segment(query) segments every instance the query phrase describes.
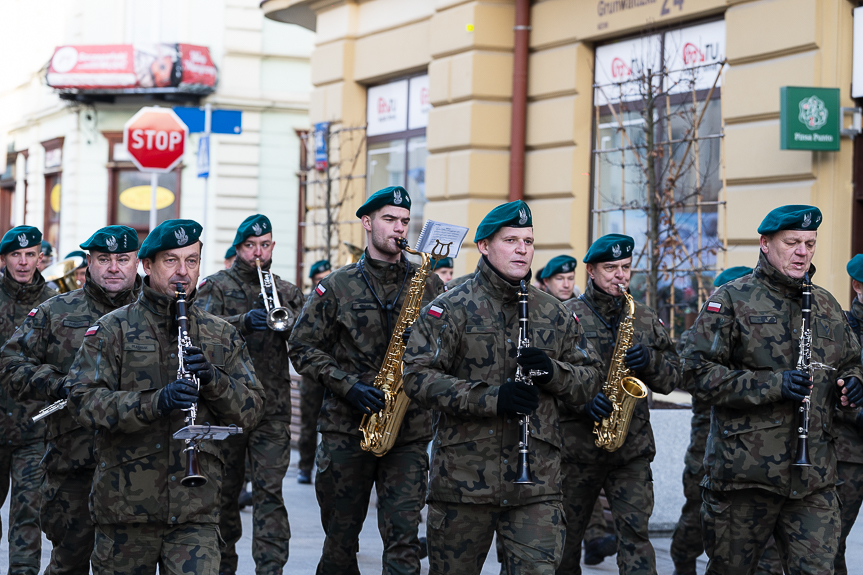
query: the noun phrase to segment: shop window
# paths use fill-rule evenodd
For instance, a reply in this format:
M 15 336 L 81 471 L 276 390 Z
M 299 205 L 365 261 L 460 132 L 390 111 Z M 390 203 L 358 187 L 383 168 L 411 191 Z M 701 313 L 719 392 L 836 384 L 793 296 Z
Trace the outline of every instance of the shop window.
M 63 137 L 41 143 L 44 149 L 44 163 L 45 185 L 43 239 L 47 241 L 57 250 L 60 236 L 61 214 L 62 172 L 62 165 Z
M 385 187 L 399 185 L 405 187 L 411 198 L 411 222 L 408 232 L 408 241 L 413 247 L 423 226 L 423 213 L 426 202 L 425 191 L 425 165 L 428 154 L 426 142 L 426 129 L 430 107 L 428 95 L 428 75 L 422 75 L 370 88 L 368 92 L 367 165 L 367 195 Z
M 122 143 L 122 133 L 104 133 L 109 142 L 109 204 L 108 215 L 109 225 L 126 225 L 136 230 L 141 243 L 149 232 L 149 214 L 151 199 L 151 189 L 150 174 L 141 172 L 133 165 Z M 180 186 L 181 180 L 181 167 L 177 166 L 172 172 L 158 175 L 157 201 L 157 222 L 161 222 L 179 217 Z
M 654 307 L 676 335 L 689 326 L 709 293 L 717 269 L 724 267 L 724 239 L 719 232 L 720 212 L 724 210 L 722 159 L 722 122 L 720 101 L 725 41 L 725 21 L 716 21 L 604 45 L 596 48 L 592 212 L 592 240 L 609 233 L 630 234 L 636 240 L 631 287 L 632 295 Z

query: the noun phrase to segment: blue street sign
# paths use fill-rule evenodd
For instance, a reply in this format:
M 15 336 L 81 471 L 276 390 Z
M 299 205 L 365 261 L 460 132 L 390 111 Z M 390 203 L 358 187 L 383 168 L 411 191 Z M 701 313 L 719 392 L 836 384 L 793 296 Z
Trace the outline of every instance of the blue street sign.
M 242 119 L 242 112 L 237 110 L 227 110 L 213 109 L 211 119 L 211 133 L 222 134 L 242 134 L 242 129 L 241 125 Z M 200 133 L 205 131 L 205 112 L 203 108 L 189 107 L 178 107 L 173 108 L 174 112 L 185 122 L 189 129 L 189 133 Z
M 210 141 L 209 136 L 201 136 L 198 143 L 197 164 L 197 176 L 200 178 L 208 178 L 210 169 L 209 146 Z
M 315 142 L 315 162 L 316 170 L 321 171 L 327 170 L 328 166 L 327 143 L 329 122 L 315 123 L 315 130 L 314 134 Z

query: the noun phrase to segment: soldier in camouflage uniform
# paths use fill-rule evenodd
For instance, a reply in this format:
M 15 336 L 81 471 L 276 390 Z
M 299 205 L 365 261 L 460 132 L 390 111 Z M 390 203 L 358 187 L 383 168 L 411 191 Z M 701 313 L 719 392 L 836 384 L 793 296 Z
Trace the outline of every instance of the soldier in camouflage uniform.
M 301 397 L 301 428 L 300 437 L 298 442 L 299 460 L 297 481 L 301 484 L 310 484 L 317 442 L 317 421 L 323 401 L 325 388 L 307 376 L 302 376 L 300 385 Z M 312 290 L 307 296 L 307 300 L 314 296 L 314 289 L 321 280 L 332 272 L 329 260 L 319 260 L 310 267 L 309 276 L 311 280 Z
M 38 400 L 18 401 L 9 392 L 4 379 L 0 391 L 2 442 L 0 446 L 0 506 L 4 503 L 9 492 L 11 479 L 11 495 L 8 528 L 10 574 L 34 575 L 39 574 L 42 542 L 39 521 L 39 511 L 41 503 L 40 487 L 43 480 L 43 471 L 39 463 L 45 451 L 45 422 L 33 423 L 32 418 L 46 403 Z M 17 226 L 6 233 L 0 242 L 0 255 L 5 269 L 0 285 L 0 343 L 5 343 L 32 312 L 33 308 L 57 294 L 45 285 L 44 278 L 36 267 L 43 257 L 41 250 L 41 232 L 32 226 Z
M 290 368 L 286 344 L 292 328 L 281 331 L 269 329 L 255 260 L 260 259 L 263 272 L 270 269 L 275 244 L 270 221 L 265 215 L 256 214 L 245 219 L 237 230 L 234 240 L 237 256 L 231 268 L 220 271 L 201 282 L 196 305 L 231 324 L 245 337 L 258 379 L 266 391 L 265 413 L 257 427 L 248 429 L 241 435 L 230 437 L 221 443 L 225 460 L 230 463 L 223 478 L 221 532 L 227 546 L 222 552 L 220 574 L 236 573 L 238 558 L 235 546 L 243 534 L 238 499 L 245 484 L 246 453 L 250 459 L 253 506 L 252 553 L 258 575 L 281 573 L 289 557 L 290 526 L 282 492 L 282 484 L 290 462 L 290 421 L 291 417 Z M 303 296 L 299 288 L 273 275 L 281 305 L 289 310 L 291 326 L 302 308 Z
M 835 370 L 815 370 L 812 379 L 796 369 L 801 325 L 802 280 L 805 274 L 816 275 L 812 260 L 822 213 L 813 206 L 795 205 L 775 209 L 761 222 L 759 263 L 752 274 L 721 286 L 705 303 L 682 349 L 681 364 L 687 388 L 693 390 L 697 399 L 713 407 L 704 461 L 702 520 L 705 549 L 710 560 L 707 573 L 751 573 L 771 534 L 776 538 L 785 573 L 832 573 L 840 532 L 840 505 L 835 486 L 838 479 L 835 446 L 834 410 L 837 404 L 843 409 L 856 407 L 863 398 L 863 368 L 860 364 L 860 346 L 842 315 L 840 306 L 826 290 L 816 286 L 812 290 L 812 361 L 831 365 Z M 808 395 L 811 402 L 809 418 L 809 456 L 812 466 L 795 466 L 800 404 Z
M 599 359 L 587 342 L 577 320 L 558 300 L 530 286 L 528 310 L 531 346 L 518 351 L 519 335 L 517 304 L 520 279 L 530 283 L 530 266 L 534 253 L 532 221 L 527 203 L 517 201 L 494 208 L 479 226 L 474 240 L 482 254 L 477 276 L 434 300 L 420 312 L 405 354 L 404 386 L 408 395 L 420 405 L 436 412 L 427 524 L 431 575 L 480 573 L 495 532 L 503 543 L 506 574 L 553 574 L 560 560 L 567 528 L 561 497 L 561 473 L 559 405 L 574 407 L 589 400 L 600 387 Z M 521 432 L 521 416 L 530 415 L 529 458 L 534 484 L 516 484 Z M 517 364 L 528 373 L 534 370 L 533 386 L 516 378 Z
M 127 226 L 109 226 L 98 231 L 80 247 L 90 251 L 90 264 L 84 288 L 62 294 L 39 305 L 3 348 L 0 362 L 4 375 L 4 384 L 17 399 L 55 402 L 68 397 L 64 379 L 83 340 L 85 331 L 106 313 L 137 300 L 142 282 L 137 272 L 138 234 Z M 94 525 L 89 517 L 88 502 L 95 465 L 93 452 L 94 434 L 80 426 L 64 408 L 45 419 L 47 447 L 42 463 L 46 477 L 42 485 L 41 527 L 54 546 L 46 574 L 87 574 L 94 541 Z
M 358 574 L 357 558 L 359 534 L 368 508 L 369 497 L 373 484 L 377 490 L 379 530 L 384 543 L 383 572 L 389 574 L 420 574 L 420 548 L 418 526 L 427 483 L 428 465 L 427 446 L 431 436 L 431 420 L 429 412 L 410 402 L 394 445 L 382 458 L 361 449 L 362 432 L 359 428 L 363 415 L 378 412 L 384 407 L 384 393 L 372 385 L 381 367 L 412 277 L 418 269 L 405 258 L 395 240 L 406 237 L 410 215 L 410 199 L 405 189 L 398 186 L 377 191 L 356 211 L 367 234 L 368 247 L 360 261 L 334 271 L 317 285 L 314 296 L 306 303 L 290 340 L 290 355 L 297 370 L 327 388 L 317 424 L 322 435 L 317 454 L 315 487 L 326 537 L 317 574 Z M 443 291 L 443 284 L 435 274 L 428 275 L 422 301 L 427 302 Z
M 612 403 L 602 390 L 586 406 L 566 412 L 562 418 L 564 491 L 564 500 L 567 513 L 568 537 L 559 574 L 581 573 L 579 562 L 581 542 L 599 491 L 604 488 L 611 510 L 618 542 L 617 558 L 620 574 L 656 574 L 655 553 L 648 537 L 648 522 L 654 503 L 650 464 L 656 452 L 646 399 L 637 401 L 623 446 L 612 452 L 596 446 L 595 424 L 612 415 Z M 586 337 L 603 360 L 603 374 L 607 373 L 618 338 L 619 325 L 628 311 L 618 285 L 629 288 L 634 240 L 627 235 L 609 234 L 594 241 L 583 260 L 589 277 L 584 295 L 566 302 L 566 307 L 578 316 Z M 671 340 L 656 312 L 636 301 L 633 322 L 633 345 L 625 351 L 624 363 L 639 380 L 656 393 L 670 393 L 680 382 L 678 361 Z
M 264 391 L 257 379 L 243 337 L 228 323 L 192 305 L 187 310 L 190 341 L 194 344 L 183 351 L 186 370 L 197 377 L 199 388 L 189 379 L 178 379 L 178 331 L 175 290 L 178 283 L 187 291 L 190 304 L 195 300 L 200 257 L 200 225 L 190 220 L 167 220 L 152 230 L 138 252 L 147 275 L 138 301 L 104 316 L 85 332 L 82 345 L 71 366 L 66 385 L 70 390 L 68 409 L 84 428 L 96 432 L 95 447 L 96 468 L 90 501 L 90 513 L 96 524 L 95 541 L 91 561 L 94 575 L 157 572 L 175 574 L 216 575 L 219 565 L 220 490 L 226 462 L 217 441 L 201 440 L 197 459 L 206 484 L 194 488 L 181 485 L 187 471 L 184 441 L 172 438 L 175 432 L 186 426 L 187 409 L 197 402 L 196 423 L 254 428 L 263 413 Z
M 454 262 L 453 258 L 447 257 L 432 262 L 432 269 L 435 274 L 438 275 L 445 284 L 453 279 L 453 270 Z
M 581 291 L 575 284 L 575 270 L 577 266 L 577 261 L 574 257 L 567 255 L 560 255 L 551 259 L 541 270 L 538 275 L 538 279 L 542 285 L 543 290 L 562 301 L 566 301 L 570 299 L 581 295 Z

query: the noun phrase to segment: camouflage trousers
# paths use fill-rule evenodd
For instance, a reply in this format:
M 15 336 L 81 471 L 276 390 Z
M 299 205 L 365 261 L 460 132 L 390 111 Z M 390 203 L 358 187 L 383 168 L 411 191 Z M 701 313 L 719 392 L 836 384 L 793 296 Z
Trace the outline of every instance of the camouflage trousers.
M 282 492 L 282 484 L 290 462 L 290 431 L 288 422 L 265 419 L 251 431 L 225 439 L 221 445 L 226 463 L 222 485 L 220 530 L 226 544 L 221 556 L 220 573 L 236 573 L 238 560 L 236 545 L 242 535 L 242 524 L 239 512 L 238 496 L 245 486 L 247 453 L 250 462 L 253 504 L 252 556 L 255 562 L 255 571 L 257 575 L 281 573 L 289 557 L 290 526 Z
M 802 499 L 791 499 L 759 489 L 745 489 L 723 492 L 704 489 L 703 494 L 702 517 L 705 550 L 709 558 L 707 575 L 729 574 L 749 575 L 756 572 L 759 556 L 773 534 L 784 572 L 790 575 L 807 574 L 831 574 L 840 536 L 840 504 L 835 490 L 831 489 L 808 495 Z
M 95 541 L 91 559 L 93 575 L 145 575 L 156 574 L 157 565 L 160 575 L 217 575 L 220 551 L 219 544 L 220 540 L 218 528 L 215 524 L 187 524 L 176 526 L 168 526 L 149 524 L 97 524 L 95 530 Z
M 394 446 L 385 456 L 379 457 L 360 448 L 360 437 L 341 433 L 324 432 L 318 448 L 316 459 L 317 469 L 315 488 L 321 514 L 322 525 L 326 536 L 320 561 L 317 568 L 317 575 L 360 575 L 356 555 L 359 549 L 359 534 L 367 514 L 372 486 L 376 489 L 378 526 L 384 546 L 382 561 L 384 575 L 418 575 L 420 571 L 418 528 L 427 488 L 429 466 L 426 441 Z
M 93 469 L 86 469 L 73 473 L 57 473 L 47 472 L 42 486 L 41 527 L 52 544 L 51 559 L 44 575 L 74 574 L 85 575 L 89 574 L 89 563 L 94 544 L 94 525 L 90 517 L 88 505 L 93 476 Z
M 587 542 L 604 537 L 608 534 L 608 525 L 604 515 L 604 510 L 600 499 L 598 497 L 591 514 L 590 519 L 585 531 L 584 538 L 584 542 Z
M 840 462 L 838 464 L 838 474 L 840 482 L 837 486 L 837 492 L 842 505 L 841 512 L 841 532 L 838 549 L 834 565 L 836 575 L 847 575 L 847 568 L 845 560 L 846 539 L 852 528 L 863 502 L 863 464 Z
M 564 500 L 567 524 L 567 535 L 562 562 L 556 573 L 563 575 L 581 575 L 580 561 L 582 540 L 600 492 L 603 488 L 610 506 L 618 542 L 617 562 L 621 574 L 634 575 L 656 575 L 655 553 L 648 537 L 648 522 L 654 506 L 653 485 L 649 461 L 644 457 L 635 459 L 623 466 L 611 466 L 588 463 L 572 462 L 562 464 Z
M 314 466 L 315 454 L 317 446 L 317 421 L 323 401 L 325 388 L 307 376 L 303 376 L 300 383 L 301 401 L 300 405 L 301 421 L 301 430 L 298 442 L 299 462 L 298 466 L 299 470 L 310 472 Z
M 0 506 L 5 505 L 6 498 L 10 493 L 10 478 L 11 482 L 10 507 L 8 524 L 9 560 L 9 575 L 38 575 L 40 567 L 42 537 L 40 528 L 39 511 L 41 504 L 41 494 L 40 490 L 44 474 L 40 462 L 45 452 L 45 443 L 40 441 L 19 446 L 9 445 L 0 447 Z
M 563 507 L 560 501 L 549 501 L 514 507 L 504 507 L 489 505 L 430 502 L 427 523 L 427 536 L 429 552 L 429 575 L 480 574 L 495 533 L 503 549 L 502 572 L 508 575 L 553 575 L 561 559 L 566 531 Z

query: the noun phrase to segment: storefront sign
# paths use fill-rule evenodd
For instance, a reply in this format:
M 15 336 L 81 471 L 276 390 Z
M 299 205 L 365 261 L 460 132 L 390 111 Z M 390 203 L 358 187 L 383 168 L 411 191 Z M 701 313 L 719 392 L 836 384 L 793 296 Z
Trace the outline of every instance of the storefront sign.
M 317 171 L 326 171 L 328 167 L 328 136 L 329 122 L 315 123 L 314 139 L 315 147 L 315 167 Z
M 402 132 L 427 127 L 428 121 L 428 115 L 431 108 L 429 97 L 429 79 L 428 74 L 406 80 L 402 80 L 379 86 L 369 88 L 367 104 L 367 135 L 372 136 Z
M 425 75 L 410 79 L 409 94 L 409 110 L 408 129 L 426 128 L 428 124 L 428 117 L 431 107 L 429 95 L 429 76 Z
M 726 28 L 724 19 L 713 22 L 684 28 L 664 33 L 664 49 L 666 65 L 668 72 L 666 79 L 666 90 L 670 93 L 682 93 L 694 90 L 709 90 L 714 84 L 721 87 L 720 67 L 726 56 Z
M 853 10 L 854 21 L 853 28 L 852 72 L 852 87 L 851 94 L 853 98 L 858 98 L 863 97 L 863 7 L 858 7 Z
M 841 122 L 840 105 L 840 89 L 834 88 L 781 87 L 780 94 L 781 149 L 794 150 L 839 151 Z
M 641 99 L 646 87 L 642 85 L 649 69 L 657 74 L 657 82 L 662 66 L 661 35 L 652 35 L 604 45 L 596 48 L 595 68 L 596 98 L 596 105 L 604 105 L 610 102 L 629 101 Z

